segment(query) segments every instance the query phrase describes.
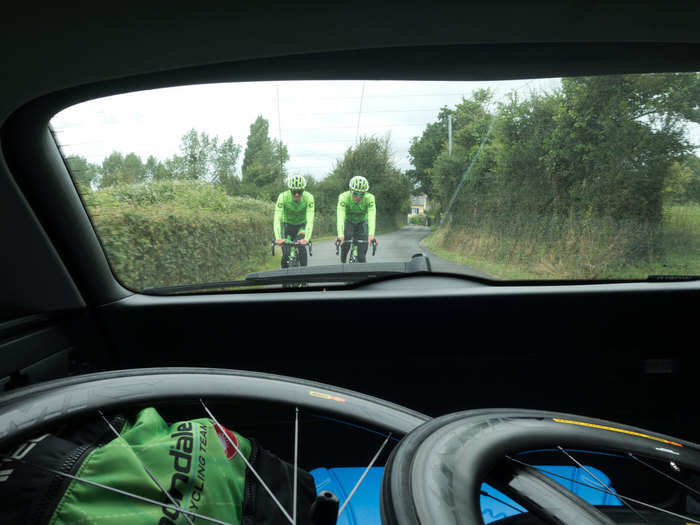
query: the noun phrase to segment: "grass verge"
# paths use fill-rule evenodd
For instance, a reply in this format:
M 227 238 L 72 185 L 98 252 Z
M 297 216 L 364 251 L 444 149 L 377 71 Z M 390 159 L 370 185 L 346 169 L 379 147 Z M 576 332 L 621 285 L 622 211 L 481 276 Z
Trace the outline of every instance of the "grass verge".
M 586 239 L 578 238 L 557 243 L 531 242 L 480 232 L 441 229 L 433 232 L 424 241 L 426 247 L 438 256 L 446 260 L 471 267 L 505 280 L 522 280 L 545 279 L 551 280 L 574 279 L 644 279 L 649 275 L 687 275 L 700 274 L 700 204 L 666 206 L 659 252 L 638 263 L 615 263 L 615 251 L 620 248 L 613 243 L 596 245 L 595 235 Z M 567 253 L 566 247 L 580 247 L 583 243 L 587 244 L 575 254 Z M 587 257 L 591 253 L 600 257 Z

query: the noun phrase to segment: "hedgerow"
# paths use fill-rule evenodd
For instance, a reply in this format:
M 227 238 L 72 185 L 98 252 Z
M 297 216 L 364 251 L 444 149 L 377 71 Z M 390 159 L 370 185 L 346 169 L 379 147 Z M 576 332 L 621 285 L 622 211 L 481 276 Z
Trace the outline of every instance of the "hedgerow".
M 122 283 L 129 288 L 139 290 L 156 287 L 233 280 L 261 267 L 270 252 L 269 243 L 272 239 L 273 204 L 243 197 L 231 197 L 218 187 L 204 182 L 190 181 L 160 181 L 145 184 L 116 186 L 85 195 L 86 203 L 113 270 Z

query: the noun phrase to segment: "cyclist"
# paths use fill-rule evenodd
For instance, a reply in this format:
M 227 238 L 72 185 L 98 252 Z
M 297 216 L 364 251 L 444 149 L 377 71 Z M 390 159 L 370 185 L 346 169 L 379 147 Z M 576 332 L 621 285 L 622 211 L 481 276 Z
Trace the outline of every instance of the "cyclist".
M 282 246 L 283 255 L 282 260 L 282 268 L 287 267 L 287 258 L 290 247 L 284 241 L 298 241 L 301 245 L 299 249 L 299 261 L 302 267 L 307 265 L 307 259 L 306 246 L 311 239 L 314 217 L 314 198 L 311 193 L 305 192 L 306 180 L 302 175 L 293 175 L 287 178 L 288 190 L 279 194 L 276 203 L 273 224 L 275 240 L 275 244 Z
M 369 242 L 375 242 L 376 207 L 374 194 L 368 193 L 369 184 L 366 178 L 362 176 L 354 176 L 350 181 L 349 190 L 339 195 L 337 209 L 337 240 L 341 245 L 341 261 L 345 263 L 350 245 L 344 243 L 345 238 L 368 241 L 358 245 L 358 262 L 366 262 L 366 254 Z

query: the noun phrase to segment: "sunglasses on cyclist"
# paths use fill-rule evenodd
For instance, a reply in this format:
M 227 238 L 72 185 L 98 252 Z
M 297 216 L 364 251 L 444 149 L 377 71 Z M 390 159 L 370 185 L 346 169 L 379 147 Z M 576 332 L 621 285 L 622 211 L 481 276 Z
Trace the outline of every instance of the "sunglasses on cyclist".
M 354 196 L 363 197 L 365 194 L 365 192 L 363 192 L 353 191 L 352 194 Z
M 292 194 L 296 196 L 296 195 L 300 195 L 304 193 L 302 192 L 305 190 L 292 190 Z

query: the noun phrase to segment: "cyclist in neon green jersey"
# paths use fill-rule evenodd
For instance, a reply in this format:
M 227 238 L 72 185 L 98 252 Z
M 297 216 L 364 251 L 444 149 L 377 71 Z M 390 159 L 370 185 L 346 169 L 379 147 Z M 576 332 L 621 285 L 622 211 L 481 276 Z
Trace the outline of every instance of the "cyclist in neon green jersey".
M 286 267 L 286 261 L 290 247 L 284 241 L 298 241 L 301 245 L 299 249 L 299 261 L 302 266 L 307 266 L 307 258 L 306 245 L 311 240 L 314 218 L 314 199 L 312 194 L 305 192 L 306 184 L 305 178 L 300 175 L 292 175 L 287 180 L 288 190 L 279 194 L 276 203 L 273 223 L 275 243 L 282 246 L 283 253 L 282 262 L 282 268 Z
M 345 238 L 368 241 L 358 245 L 358 262 L 366 262 L 366 254 L 369 242 L 375 241 L 376 211 L 375 195 L 368 193 L 369 184 L 366 178 L 361 176 L 355 176 L 350 181 L 349 186 L 350 190 L 339 195 L 337 209 L 337 226 L 338 240 L 341 245 L 341 261 L 345 263 L 349 249 L 349 244 L 344 243 Z

